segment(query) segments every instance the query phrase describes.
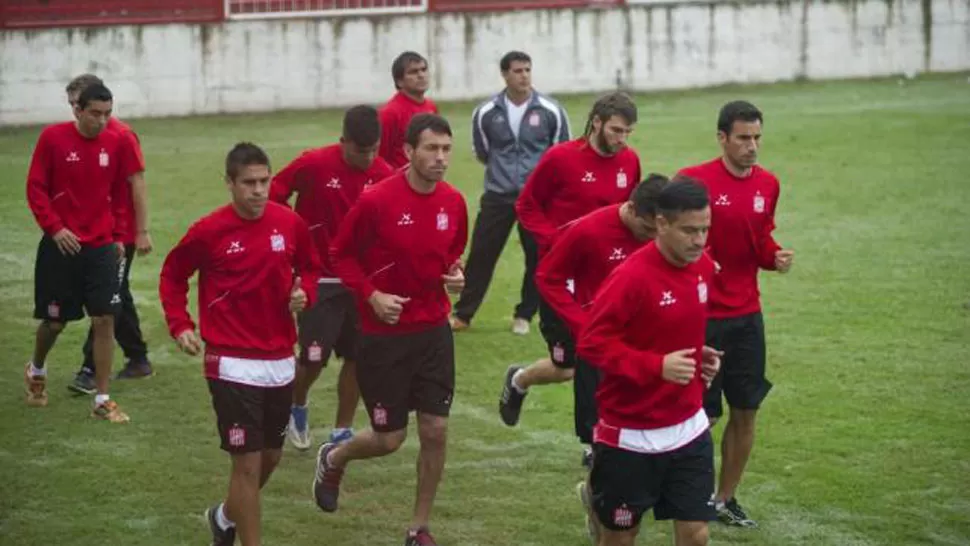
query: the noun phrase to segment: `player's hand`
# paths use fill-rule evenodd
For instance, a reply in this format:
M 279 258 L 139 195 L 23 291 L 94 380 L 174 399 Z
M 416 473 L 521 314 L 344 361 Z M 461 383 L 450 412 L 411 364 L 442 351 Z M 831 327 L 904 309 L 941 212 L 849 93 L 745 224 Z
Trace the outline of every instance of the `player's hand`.
M 124 243 L 120 242 L 115 242 L 114 244 L 116 259 L 120 264 L 126 255 L 125 251 L 125 247 Z
M 686 385 L 693 379 L 696 369 L 696 360 L 690 356 L 697 351 L 691 347 L 690 349 L 684 349 L 667 354 L 664 358 L 662 376 L 664 380 L 681 385 Z
M 302 288 L 301 278 L 298 275 L 295 280 L 291 291 L 289 303 L 289 308 L 291 312 L 297 312 L 301 311 L 305 308 L 308 301 L 305 291 Z
M 704 346 L 702 350 L 702 377 L 708 388 L 720 369 L 721 363 L 721 358 L 724 353 L 709 346 Z
M 151 237 L 147 231 L 137 234 L 135 241 L 135 245 L 136 251 L 139 256 L 143 256 L 149 254 L 153 249 L 153 243 Z
M 198 355 L 202 349 L 202 344 L 196 333 L 192 330 L 185 330 L 176 338 L 176 342 L 180 350 L 192 356 Z
M 790 269 L 793 263 L 794 251 L 792 250 L 783 250 L 785 249 L 776 251 L 775 256 L 775 268 L 780 273 L 787 273 Z
M 62 254 L 67 255 L 75 255 L 79 253 L 81 249 L 81 245 L 76 235 L 67 228 L 63 228 L 52 236 L 53 240 Z
M 375 291 L 368 300 L 375 313 L 379 320 L 392 325 L 397 323 L 403 310 L 403 305 L 411 299 L 391 294 Z
M 456 262 L 456 263 L 452 265 L 447 274 L 443 275 L 442 276 L 446 289 L 453 294 L 460 294 L 464 288 L 465 280 L 461 264 Z

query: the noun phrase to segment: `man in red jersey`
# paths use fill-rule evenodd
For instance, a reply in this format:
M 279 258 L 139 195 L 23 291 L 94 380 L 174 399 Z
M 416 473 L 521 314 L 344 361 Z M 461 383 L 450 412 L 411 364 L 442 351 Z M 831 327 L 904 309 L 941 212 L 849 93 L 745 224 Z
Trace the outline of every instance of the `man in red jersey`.
M 396 92 L 380 110 L 381 136 L 378 155 L 395 169 L 401 168 L 407 165 L 409 159 L 405 151 L 406 135 L 412 117 L 421 113 L 439 113 L 436 104 L 425 96 L 429 86 L 428 62 L 424 57 L 414 51 L 404 51 L 393 62 L 391 70 Z
M 232 546 L 238 533 L 243 546 L 253 546 L 261 544 L 260 492 L 280 460 L 291 400 L 295 365 L 293 350 L 297 337 L 292 314 L 314 304 L 321 265 L 308 228 L 299 216 L 284 206 L 267 202 L 270 184 L 270 162 L 262 149 L 250 143 L 238 143 L 226 157 L 226 183 L 233 201 L 194 223 L 165 259 L 160 276 L 159 293 L 169 331 L 182 351 L 194 356 L 204 352 L 204 370 L 218 424 L 222 448 L 231 455 L 232 467 L 227 500 L 205 511 L 215 546 Z M 188 309 L 188 280 L 197 270 L 199 274 L 198 298 L 201 342 Z
M 123 187 L 142 167 L 133 150 L 119 133 L 105 130 L 113 107 L 112 93 L 102 85 L 91 85 L 80 94 L 75 109 L 76 120 L 48 126 L 41 134 L 34 150 L 27 179 L 27 201 L 44 234 L 38 248 L 35 273 L 35 304 L 34 317 L 42 321 L 37 328 L 33 359 L 24 367 L 28 406 L 43 406 L 47 404 L 45 360 L 67 322 L 81 320 L 86 310 L 92 325 L 96 391 L 92 416 L 112 422 L 128 422 L 128 417 L 108 395 L 112 358 L 114 315 L 120 302 L 118 291 L 119 266 L 122 259 L 126 217 L 123 205 Z
M 416 410 L 420 445 L 417 469 L 417 492 L 413 518 L 406 535 L 406 546 L 434 546 L 428 527 L 431 509 L 444 466 L 448 419 L 454 390 L 454 345 L 448 318 L 451 303 L 446 292 L 459 293 L 465 281 L 459 261 L 467 241 L 467 209 L 463 196 L 444 180 L 453 143 L 448 121 L 434 114 L 420 114 L 412 119 L 407 135 L 407 148 L 410 164 L 406 170 L 364 192 L 342 224 L 333 245 L 333 266 L 344 283 L 356 295 L 363 334 L 359 349 L 358 382 L 373 427 L 342 444 L 325 443 L 320 447 L 313 487 L 316 504 L 326 512 L 336 511 L 342 473 L 349 461 L 389 455 L 405 442 L 410 411 Z
M 125 367 L 117 375 L 117 379 L 138 378 L 153 375 L 153 370 L 147 356 L 148 349 L 140 327 L 140 320 L 130 288 L 130 272 L 135 255 L 144 256 L 151 252 L 153 246 L 148 227 L 147 189 L 144 174 L 144 162 L 139 140 L 136 133 L 126 124 L 113 115 L 108 122 L 105 130 L 121 133 L 133 149 L 141 165 L 141 170 L 130 177 L 129 184 L 122 186 L 127 228 L 123 240 L 125 251 L 119 290 L 120 306 L 115 317 L 114 336 L 126 359 Z M 81 394 L 93 394 L 96 389 L 94 378 L 95 372 L 93 360 L 93 329 L 89 329 L 82 351 L 82 365 L 68 389 Z M 65 89 L 68 101 L 73 111 L 81 92 L 88 86 L 94 84 L 103 85 L 103 81 L 94 74 L 81 74 L 70 81 Z
M 752 104 L 741 100 L 725 104 L 719 114 L 717 125 L 721 156 L 705 163 L 683 169 L 681 173 L 701 181 L 707 187 L 712 203 L 712 223 L 707 252 L 723 268 L 711 288 L 711 311 L 706 343 L 726 352 L 723 370 L 714 381 L 705 401 L 708 416 L 715 422 L 722 414 L 722 391 L 731 409 L 721 442 L 721 466 L 716 500 L 719 520 L 731 526 L 756 527 L 736 500 L 735 494 L 753 447 L 756 413 L 772 386 L 765 373 L 766 361 L 765 336 L 757 277 L 760 268 L 785 273 L 791 268 L 794 252 L 781 247 L 773 238 L 774 219 L 780 191 L 778 180 L 773 174 L 756 164 L 762 133 L 762 113 Z
M 708 543 L 708 521 L 715 518 L 713 503 L 713 444 L 703 404 L 703 391 L 718 369 L 720 353 L 704 345 L 708 292 L 716 265 L 703 253 L 710 222 L 710 205 L 704 186 L 692 181 L 678 181 L 668 184 L 657 197 L 656 239 L 637 251 L 611 273 L 596 296 L 586 324 L 577 341 L 577 353 L 603 373 L 596 394 L 599 416 L 594 433 L 594 456 L 588 483 L 591 518 L 597 525 L 599 546 L 631 546 L 635 543 L 643 513 L 652 509 L 656 520 L 674 519 L 675 544 L 679 546 L 702 546 Z
M 299 320 L 300 355 L 294 383 L 294 393 L 288 432 L 291 443 L 299 450 L 308 450 L 312 442 L 309 431 L 307 402 L 309 390 L 320 374 L 333 350 L 343 361 L 337 386 L 338 406 L 330 441 L 336 443 L 347 440 L 353 435 L 352 426 L 359 395 L 355 371 L 355 365 L 359 332 L 359 322 L 353 297 L 336 276 L 329 259 L 329 246 L 346 214 L 366 187 L 392 175 L 392 168 L 381 158 L 376 156 L 380 134 L 380 125 L 377 110 L 370 106 L 359 105 L 346 110 L 343 121 L 343 133 L 338 144 L 306 151 L 275 175 L 270 190 L 270 199 L 284 205 L 293 193 L 298 194 L 294 209 L 309 226 L 324 267 L 324 274 L 318 289 L 318 304 L 301 313 Z
M 612 93 L 599 98 L 592 107 L 582 137 L 553 146 L 542 157 L 528 179 L 516 203 L 516 209 L 521 223 L 535 238 L 539 248 L 540 264 L 564 226 L 601 207 L 628 201 L 641 175 L 639 156 L 625 143 L 637 120 L 637 108 L 629 96 L 622 93 Z M 573 339 L 563 321 L 544 299 L 539 300 L 540 331 L 547 344 L 550 357 L 538 361 L 514 378 L 507 377 L 500 404 L 500 413 L 506 425 L 515 426 L 524 394 L 531 385 L 568 381 L 574 374 L 575 360 Z M 577 383 L 576 388 L 587 389 L 586 385 Z M 510 369 L 508 377 L 516 373 Z

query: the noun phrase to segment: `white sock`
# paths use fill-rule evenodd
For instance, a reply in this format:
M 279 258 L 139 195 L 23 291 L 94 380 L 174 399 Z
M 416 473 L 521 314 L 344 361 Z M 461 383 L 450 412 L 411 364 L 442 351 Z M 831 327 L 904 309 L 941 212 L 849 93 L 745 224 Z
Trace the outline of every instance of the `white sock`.
M 350 427 L 335 427 L 333 430 L 333 435 L 337 435 L 341 434 L 345 432 L 349 432 L 352 433 L 353 429 Z
M 226 530 L 235 526 L 234 522 L 228 519 L 225 513 L 224 508 L 224 503 L 220 503 L 220 504 L 216 511 L 215 516 L 216 522 L 218 527 L 223 530 Z
M 521 375 L 525 372 L 525 368 L 517 370 L 513 376 L 511 383 L 513 387 L 521 394 L 526 394 L 529 389 L 524 389 L 519 386 L 519 379 Z
M 105 403 L 105 402 L 109 401 L 109 395 L 107 394 L 96 394 L 95 396 L 94 403 L 95 407 L 100 406 L 100 405 Z
M 46 377 L 47 373 L 46 371 L 46 367 L 39 368 L 35 367 L 35 366 L 32 360 L 29 366 L 29 375 L 33 377 Z

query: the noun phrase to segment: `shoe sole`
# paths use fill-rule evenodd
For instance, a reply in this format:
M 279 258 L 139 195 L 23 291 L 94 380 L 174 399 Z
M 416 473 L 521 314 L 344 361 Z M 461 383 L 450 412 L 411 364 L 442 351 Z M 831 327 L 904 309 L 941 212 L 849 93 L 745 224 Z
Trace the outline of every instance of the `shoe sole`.
M 78 395 L 91 395 L 96 393 L 96 388 L 92 389 L 87 389 L 77 386 L 73 384 L 69 384 L 67 387 L 68 390 Z
M 518 413 L 513 421 L 507 421 L 505 417 L 502 413 L 503 404 L 502 399 L 502 394 L 504 394 L 506 387 L 512 391 L 516 389 L 512 383 L 512 378 L 522 367 L 520 366 L 512 365 L 507 368 L 506 378 L 503 383 L 502 393 L 500 393 L 499 414 L 502 421 L 506 426 L 513 427 L 517 426 L 521 413 L 521 405 Z
M 298 435 L 291 429 L 287 428 L 287 436 L 292 446 L 296 449 L 300 451 L 305 451 L 309 450 L 312 445 L 312 441 L 308 434 L 305 442 L 301 442 Z
M 332 513 L 336 511 L 336 507 L 332 510 L 328 510 L 320 506 L 316 496 L 316 488 L 320 474 L 321 458 L 322 453 L 326 445 L 329 445 L 325 443 L 320 446 L 317 453 L 314 478 L 311 484 L 311 496 L 314 500 L 315 503 L 321 511 L 328 513 Z

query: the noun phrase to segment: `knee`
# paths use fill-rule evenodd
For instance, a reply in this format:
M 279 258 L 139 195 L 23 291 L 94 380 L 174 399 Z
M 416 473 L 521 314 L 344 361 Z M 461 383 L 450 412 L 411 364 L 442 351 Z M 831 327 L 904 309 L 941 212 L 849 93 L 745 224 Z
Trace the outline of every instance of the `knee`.
M 52 334 L 56 335 L 63 331 L 66 325 L 64 322 L 59 322 L 46 320 L 42 322 L 42 326 L 48 330 Z
M 234 478 L 249 481 L 257 482 L 261 479 L 263 460 L 261 452 L 254 452 L 235 455 L 232 456 L 232 473 Z
M 263 450 L 261 457 L 261 467 L 264 469 L 271 469 L 276 467 L 282 459 L 282 449 L 272 449 L 270 450 Z
M 419 435 L 422 448 L 429 449 L 444 449 L 447 442 L 447 417 L 423 415 L 419 417 Z
M 753 432 L 755 427 L 756 414 L 756 410 L 732 410 L 729 416 L 729 422 L 734 427 L 746 432 Z
M 392 453 L 398 450 L 404 443 L 407 433 L 405 428 L 403 430 L 385 433 L 376 433 L 377 442 L 381 450 L 386 454 Z
M 101 316 L 91 317 L 91 321 L 92 327 L 95 332 L 99 332 L 112 331 L 114 324 L 114 317 L 111 315 L 105 315 Z
M 709 539 L 709 529 L 707 524 L 698 522 L 692 522 L 692 524 L 678 529 L 678 534 L 677 546 L 707 546 Z

